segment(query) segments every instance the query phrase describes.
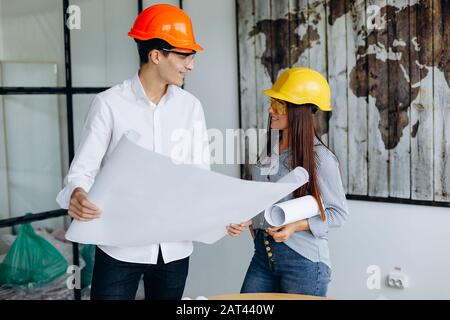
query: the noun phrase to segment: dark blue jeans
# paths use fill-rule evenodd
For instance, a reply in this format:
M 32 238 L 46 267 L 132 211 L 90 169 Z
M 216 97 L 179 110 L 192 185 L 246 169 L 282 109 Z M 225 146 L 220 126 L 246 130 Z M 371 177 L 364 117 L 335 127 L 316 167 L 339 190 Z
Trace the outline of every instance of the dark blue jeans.
M 241 289 L 241 293 L 255 293 L 260 292 L 287 293 L 320 296 L 326 296 L 327 288 L 331 278 L 331 269 L 325 264 L 321 262 L 314 262 L 304 257 L 292 249 L 282 242 L 278 243 L 270 236 L 262 230 L 258 230 L 254 241 L 255 245 L 255 251 L 246 275 Z
M 96 251 L 91 290 L 91 300 L 134 300 L 141 277 L 144 276 L 145 300 L 178 300 L 182 298 L 188 272 L 189 262 L 189 257 L 165 264 L 162 258 L 161 251 L 159 251 L 157 264 L 146 264 L 125 262 L 114 259 L 97 247 Z

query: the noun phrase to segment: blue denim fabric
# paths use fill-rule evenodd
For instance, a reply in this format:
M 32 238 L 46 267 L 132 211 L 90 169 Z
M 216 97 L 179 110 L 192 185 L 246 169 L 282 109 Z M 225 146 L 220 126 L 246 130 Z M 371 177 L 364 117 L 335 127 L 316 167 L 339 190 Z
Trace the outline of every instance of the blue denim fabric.
M 97 247 L 96 252 L 91 291 L 91 300 L 134 300 L 137 292 L 139 282 L 142 276 L 144 280 L 145 300 L 180 300 L 182 297 L 188 273 L 189 261 L 189 257 L 165 264 L 162 258 L 161 251 L 159 251 L 157 264 L 146 264 L 125 262 L 114 259 Z
M 270 236 L 262 230 L 258 230 L 255 240 L 255 251 L 246 275 L 241 289 L 241 293 L 254 293 L 261 292 L 284 293 L 300 294 L 318 296 L 326 296 L 328 285 L 331 279 L 331 269 L 325 264 L 321 262 L 314 262 L 304 257 L 292 249 L 282 242 L 278 243 Z M 264 241 L 268 242 L 267 246 Z M 269 257 L 269 253 L 273 254 Z

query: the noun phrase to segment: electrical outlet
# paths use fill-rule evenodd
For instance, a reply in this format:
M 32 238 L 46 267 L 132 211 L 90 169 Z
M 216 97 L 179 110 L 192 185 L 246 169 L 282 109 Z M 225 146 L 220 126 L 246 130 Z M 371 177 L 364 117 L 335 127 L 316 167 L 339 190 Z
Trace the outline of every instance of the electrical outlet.
M 408 277 L 405 273 L 401 272 L 401 268 L 394 268 L 396 269 L 388 274 L 387 279 L 387 284 L 388 286 L 393 288 L 404 289 L 409 287 L 409 281 Z

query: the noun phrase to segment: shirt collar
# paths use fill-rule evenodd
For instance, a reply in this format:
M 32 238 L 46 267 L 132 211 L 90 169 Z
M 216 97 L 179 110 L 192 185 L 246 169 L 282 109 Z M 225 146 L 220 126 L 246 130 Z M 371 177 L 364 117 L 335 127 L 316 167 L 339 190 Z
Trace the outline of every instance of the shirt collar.
M 314 137 L 314 146 L 320 145 L 321 143 L 319 139 L 315 136 Z
M 146 94 L 139 77 L 139 70 L 131 80 L 131 87 L 135 95 L 137 100 L 142 99 L 150 102 Z M 173 96 L 174 92 L 174 85 L 168 85 L 168 87 L 166 93 L 162 98 L 161 100 L 165 99 L 166 100 Z

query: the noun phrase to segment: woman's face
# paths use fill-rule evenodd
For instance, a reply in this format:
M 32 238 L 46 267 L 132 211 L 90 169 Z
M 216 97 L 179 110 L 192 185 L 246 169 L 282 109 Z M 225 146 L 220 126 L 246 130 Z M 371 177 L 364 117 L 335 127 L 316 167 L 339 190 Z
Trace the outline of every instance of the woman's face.
M 288 124 L 287 105 L 285 101 L 275 99 L 271 99 L 271 104 L 268 110 L 271 118 L 271 129 L 280 130 L 284 130 L 288 128 Z

